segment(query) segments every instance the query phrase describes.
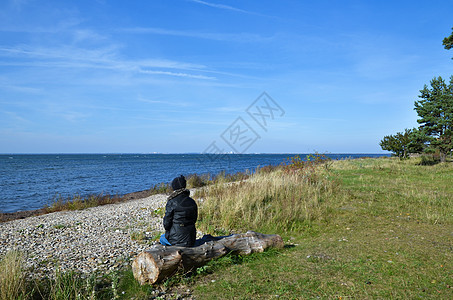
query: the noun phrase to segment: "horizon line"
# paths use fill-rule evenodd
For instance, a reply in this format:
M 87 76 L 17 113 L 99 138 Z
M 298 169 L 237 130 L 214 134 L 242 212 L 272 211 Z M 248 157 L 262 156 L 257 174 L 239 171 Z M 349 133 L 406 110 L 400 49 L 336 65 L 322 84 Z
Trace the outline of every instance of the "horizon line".
M 230 152 L 220 153 L 214 153 L 192 152 L 35 152 L 37 153 L 31 152 L 5 153 L 0 153 L 0 155 L 107 155 L 120 155 L 124 154 L 129 155 L 138 154 L 145 155 L 162 154 L 181 155 L 194 154 L 201 155 L 205 154 L 212 155 L 254 155 L 273 154 L 277 155 L 282 154 L 313 154 L 315 153 L 327 155 L 332 154 L 361 154 L 384 155 L 392 153 L 379 152 L 381 153 L 369 152 L 318 152 L 261 152 L 239 153 Z

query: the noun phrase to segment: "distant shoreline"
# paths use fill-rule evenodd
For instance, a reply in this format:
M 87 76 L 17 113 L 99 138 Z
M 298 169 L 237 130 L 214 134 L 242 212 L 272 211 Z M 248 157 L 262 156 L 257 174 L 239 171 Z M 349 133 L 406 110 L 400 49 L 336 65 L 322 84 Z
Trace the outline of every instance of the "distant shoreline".
M 206 154 L 211 155 L 223 155 L 227 154 L 232 155 L 307 155 L 315 153 L 313 152 L 301 153 L 297 152 L 291 153 L 282 152 L 268 153 L 227 153 L 229 152 L 221 153 L 213 153 L 197 152 L 177 153 L 163 152 L 141 153 L 130 152 L 122 153 L 118 153 L 114 152 L 110 153 L 95 153 L 97 152 L 89 153 L 72 153 L 68 152 L 60 153 L 31 153 L 0 153 L 0 155 L 202 155 Z M 378 153 L 356 152 L 334 153 L 326 152 L 328 153 L 319 152 L 320 154 L 335 155 L 371 155 L 390 156 L 392 153 Z

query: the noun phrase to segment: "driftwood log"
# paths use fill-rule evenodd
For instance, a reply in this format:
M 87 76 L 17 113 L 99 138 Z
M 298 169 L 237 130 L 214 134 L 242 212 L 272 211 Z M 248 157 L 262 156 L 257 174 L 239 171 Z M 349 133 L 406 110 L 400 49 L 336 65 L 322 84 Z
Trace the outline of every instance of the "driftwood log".
M 206 234 L 201 240 L 202 245 L 193 247 L 164 246 L 159 244 L 148 250 L 142 252 L 135 258 L 132 264 L 132 269 L 134 277 L 142 284 L 152 284 L 160 281 L 173 275 L 179 270 L 183 270 L 187 271 L 207 264 L 210 260 L 221 257 L 229 253 L 240 255 L 246 255 L 257 252 L 261 252 L 270 247 L 279 248 L 283 248 L 284 244 L 282 239 L 279 235 L 263 234 L 251 231 L 243 234 L 236 234 L 224 237 L 214 237 Z

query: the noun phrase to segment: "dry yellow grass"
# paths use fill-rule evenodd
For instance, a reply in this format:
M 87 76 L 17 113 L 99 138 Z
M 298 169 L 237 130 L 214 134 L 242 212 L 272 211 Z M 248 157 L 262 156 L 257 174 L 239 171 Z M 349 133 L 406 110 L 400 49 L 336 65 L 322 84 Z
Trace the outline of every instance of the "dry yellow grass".
M 337 183 L 331 178 L 331 174 L 323 166 L 309 166 L 309 167 L 290 170 L 282 168 L 269 173 L 259 172 L 253 175 L 247 180 L 229 184 L 220 183 L 206 187 L 194 196 L 204 200 L 200 205 L 200 216 L 202 229 L 208 232 L 215 233 L 214 229 L 257 230 L 264 230 L 274 232 L 295 230 L 306 225 L 313 220 L 319 220 L 325 217 L 325 212 L 328 207 L 327 203 L 331 200 Z
M 2 258 L 0 262 L 0 300 L 10 300 L 25 299 L 25 273 L 23 270 L 23 260 L 22 256 L 19 252 L 15 251 L 8 251 Z

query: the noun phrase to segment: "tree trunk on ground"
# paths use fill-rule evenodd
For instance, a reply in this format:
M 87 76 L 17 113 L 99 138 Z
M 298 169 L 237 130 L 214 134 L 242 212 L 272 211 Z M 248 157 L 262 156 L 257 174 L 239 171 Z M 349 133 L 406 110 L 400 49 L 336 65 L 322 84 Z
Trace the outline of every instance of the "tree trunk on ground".
M 152 248 L 141 253 L 135 258 L 132 264 L 132 269 L 134 276 L 142 285 L 147 283 L 152 284 L 160 281 L 173 275 L 179 270 L 187 271 L 204 265 L 213 259 L 221 257 L 229 253 L 240 255 L 246 255 L 257 252 L 262 252 L 266 249 L 271 247 L 278 248 L 283 248 L 284 244 L 282 239 L 279 235 L 263 234 L 251 231 L 244 234 L 237 234 L 225 237 L 213 237 L 209 235 L 203 237 L 201 241 L 205 243 L 197 247 L 185 247 L 156 245 Z

